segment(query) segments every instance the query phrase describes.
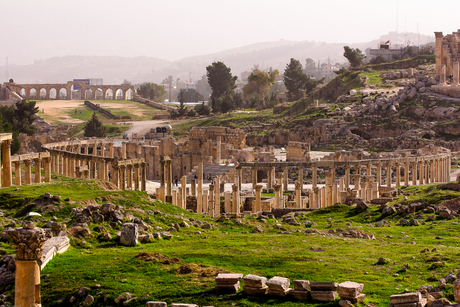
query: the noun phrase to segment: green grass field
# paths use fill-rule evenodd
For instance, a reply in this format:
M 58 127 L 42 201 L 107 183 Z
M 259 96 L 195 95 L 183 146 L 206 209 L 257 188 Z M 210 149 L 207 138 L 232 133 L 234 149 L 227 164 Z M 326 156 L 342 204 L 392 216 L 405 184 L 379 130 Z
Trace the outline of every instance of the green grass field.
M 88 292 L 96 298 L 95 306 L 114 305 L 113 299 L 127 291 L 138 297 L 128 306 L 144 306 L 147 300 L 220 306 L 336 306 L 337 302 L 327 304 L 310 301 L 303 303 L 271 297 L 248 297 L 240 292 L 234 295 L 222 295 L 214 292 L 214 277 L 219 272 L 234 272 L 272 277 L 277 276 L 314 281 L 353 281 L 364 283 L 365 305 L 389 306 L 389 295 L 409 290 L 414 291 L 424 284 L 436 285 L 439 278 L 459 270 L 460 238 L 458 234 L 459 219 L 433 221 L 417 227 L 395 226 L 401 217 L 394 215 L 385 218 L 391 227 L 373 227 L 374 223 L 383 220 L 377 205 L 360 214 L 352 207 L 339 205 L 308 213 L 295 219 L 302 223 L 307 220 L 316 223 L 311 227 L 321 233 L 305 233 L 306 227 L 282 223 L 280 219 L 268 219 L 265 223 L 255 218 L 242 218 L 241 225 L 234 220 L 219 222 L 215 219 L 185 211 L 160 202 L 151 202 L 145 193 L 133 191 L 113 191 L 104 189 L 100 182 L 57 177 L 51 184 L 36 184 L 21 187 L 20 191 L 10 188 L 2 189 L 0 196 L 0 207 L 6 215 L 1 219 L 4 226 L 8 217 L 20 219 L 29 211 L 43 212 L 44 218 L 34 218 L 38 226 L 43 227 L 52 216 L 57 216 L 58 222 L 73 226 L 73 217 L 68 216 L 72 207 L 81 205 L 91 199 L 101 204 L 108 201 L 124 207 L 153 227 L 161 227 L 166 231 L 174 224 L 191 218 L 212 224 L 214 228 L 206 230 L 193 226 L 174 232 L 171 240 L 159 240 L 134 247 L 123 247 L 115 239 L 108 242 L 100 241 L 93 222 L 89 226 L 92 234 L 82 240 L 72 238 L 70 250 L 57 256 L 43 269 L 41 293 L 44 306 L 79 306 L 84 298 L 78 298 L 73 305 L 68 301 L 83 285 L 92 289 Z M 437 189 L 437 184 L 403 189 L 408 199 L 398 198 L 394 203 L 409 203 L 422 200 L 435 204 L 459 196 L 458 192 Z M 62 195 L 62 199 L 69 197 L 70 201 L 55 202 L 48 207 L 37 207 L 32 203 L 45 192 Z M 177 257 L 181 260 L 167 264 L 136 259 L 139 252 L 160 253 L 170 258 Z M 336 235 L 339 229 L 352 229 L 375 235 L 376 240 L 356 239 Z M 103 225 L 114 238 L 120 226 L 112 228 L 106 221 Z M 14 253 L 14 248 L 6 243 L 0 243 L 0 248 L 6 249 L 8 254 Z M 379 257 L 390 259 L 388 264 L 376 265 Z M 452 287 L 448 286 L 443 292 L 452 300 Z M 263 233 L 251 233 L 256 225 L 262 225 Z M 430 268 L 435 261 L 441 261 L 445 264 L 437 268 Z M 149 214 L 139 209 L 160 211 L 164 214 Z M 423 214 L 418 220 L 427 220 L 427 214 Z M 275 229 L 275 224 L 282 224 L 283 229 Z M 430 249 L 429 253 L 419 253 L 426 248 Z M 107 303 L 102 297 L 109 295 Z M 91 288 L 98 283 L 101 288 Z M 6 294 L 12 297 L 12 289 Z M 140 298 L 150 293 L 149 298 Z

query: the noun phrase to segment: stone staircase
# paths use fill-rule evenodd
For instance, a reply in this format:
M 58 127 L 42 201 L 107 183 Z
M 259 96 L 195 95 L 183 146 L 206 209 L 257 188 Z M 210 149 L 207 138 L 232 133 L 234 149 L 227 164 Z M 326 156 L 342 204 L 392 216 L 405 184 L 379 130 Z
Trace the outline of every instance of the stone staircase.
M 235 166 L 234 165 L 230 166 L 224 165 L 220 165 L 210 164 L 212 165 L 207 165 L 203 166 L 203 171 L 205 175 L 205 177 L 203 181 L 204 183 L 208 183 L 210 182 L 206 179 L 208 175 L 211 175 L 211 177 L 221 176 L 235 168 Z M 187 183 L 191 183 L 191 180 L 195 178 L 194 177 L 196 174 L 198 178 L 198 169 L 196 166 L 187 177 Z

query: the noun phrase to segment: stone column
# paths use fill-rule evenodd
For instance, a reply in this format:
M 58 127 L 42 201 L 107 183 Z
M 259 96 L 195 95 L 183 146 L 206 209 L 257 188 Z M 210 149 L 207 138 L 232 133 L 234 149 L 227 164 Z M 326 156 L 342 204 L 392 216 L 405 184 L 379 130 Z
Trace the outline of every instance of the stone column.
M 332 190 L 332 205 L 333 205 L 339 202 L 338 199 L 338 194 L 337 181 L 334 181 L 333 179 Z
M 114 156 L 114 145 L 113 143 L 109 143 L 109 157 L 113 158 Z
M 344 182 L 343 180 L 344 186 L 344 190 L 347 190 L 349 188 L 350 184 L 350 167 L 348 166 L 346 166 L 345 169 Z
M 183 208 L 184 206 L 184 201 L 185 201 L 183 197 L 183 192 L 182 194 L 183 189 L 182 187 L 178 187 L 178 200 L 177 205 L 179 208 Z M 161 187 L 160 190 L 164 191 L 164 187 Z
M 301 208 L 301 188 L 300 183 L 301 182 L 297 181 L 295 183 L 295 194 L 296 204 L 296 208 Z
M 317 168 L 316 166 L 312 166 L 312 188 L 318 187 L 317 186 Z M 299 183 L 300 185 L 300 180 Z
M 102 143 L 100 143 L 101 149 L 101 151 L 100 155 L 103 157 L 105 157 L 105 145 L 102 141 Z
M 412 166 L 412 185 L 417 185 L 417 164 L 414 160 L 414 162 L 411 162 Z
M 199 157 L 198 172 L 198 178 L 197 197 L 197 214 L 201 214 L 202 212 L 202 202 L 203 182 L 203 160 L 201 156 Z
M 359 195 L 360 187 L 360 176 L 359 174 L 355 174 L 354 177 L 354 190 L 356 190 Z
M 172 195 L 172 160 L 168 159 L 167 161 L 166 159 L 166 186 L 167 190 L 166 195 Z
M 186 188 L 187 178 L 186 176 L 182 176 L 181 179 L 182 195 L 183 200 L 184 204 L 183 209 L 186 210 Z
M 215 164 L 219 165 L 221 162 L 221 136 L 217 136 L 216 143 L 216 155 Z
M 13 242 L 16 246 L 16 256 L 15 261 L 16 265 L 15 278 L 15 306 L 32 307 L 36 307 L 41 306 L 40 285 L 40 269 L 37 263 L 38 260 L 41 260 L 43 250 L 43 246 L 46 240 L 44 230 L 40 228 L 35 228 L 35 225 L 31 222 L 24 222 L 23 227 L 12 230 L 9 233 L 11 236 Z
M 274 186 L 275 194 L 275 208 L 281 208 L 280 204 L 281 194 L 280 196 L 281 186 L 279 184 L 275 184 Z
M 134 164 L 134 180 L 133 178 L 134 184 L 134 188 L 135 190 L 139 190 L 140 175 L 139 168 L 139 163 L 135 163 L 137 164 Z M 177 194 L 176 197 L 177 199 Z
M 54 167 L 54 172 L 56 173 L 60 173 L 60 154 L 58 153 L 53 157 L 55 157 L 53 161 L 55 166 Z
M 391 165 L 389 162 L 387 165 L 387 187 L 391 187 Z
M 238 174 L 238 181 L 239 191 L 243 190 L 242 189 L 242 183 L 243 179 L 242 172 L 243 171 L 242 168 L 238 168 L 237 170 Z
M 35 163 L 35 183 L 41 183 L 41 158 L 38 158 L 34 159 Z
M 15 161 L 15 184 L 16 186 L 20 186 L 21 184 L 21 162 L 19 161 Z
M 216 216 L 220 216 L 221 212 L 220 199 L 220 176 L 216 176 L 215 179 L 214 183 L 215 185 L 215 198 L 214 202 L 215 206 L 214 215 Z
M 122 143 L 121 151 L 122 159 L 126 159 L 127 155 L 126 150 L 126 142 L 122 142 Z
M 44 157 L 45 165 L 44 169 L 45 173 L 45 182 L 50 182 L 51 180 L 51 174 L 50 159 L 51 158 L 47 157 L 45 159 Z
M 224 206 L 225 214 L 227 214 L 231 213 L 232 209 L 232 205 L 231 198 L 232 193 L 227 191 L 225 192 L 224 193 Z
M 442 86 L 446 85 L 446 65 L 441 65 L 440 67 L 441 71 L 439 85 L 444 85 Z
M 251 167 L 252 183 L 252 188 L 254 191 L 257 184 L 257 168 L 255 167 Z
M 126 167 L 125 165 L 121 165 L 120 167 L 119 165 L 120 171 L 120 188 L 121 190 L 125 190 L 126 188 Z
M 256 185 L 255 190 L 255 198 L 256 196 L 255 205 L 255 210 L 252 211 L 256 213 L 258 212 L 261 212 L 261 193 L 262 185 Z
M 425 161 L 424 164 L 425 165 L 424 180 L 425 184 L 429 184 L 430 183 L 429 180 L 429 161 Z
M 12 178 L 11 157 L 11 140 L 6 140 L 2 142 L 2 156 L 3 176 L 3 186 L 6 187 L 10 187 L 12 184 Z
M 191 179 L 191 194 L 192 196 L 196 196 L 196 181 L 195 179 Z
M 208 190 L 203 190 L 202 201 L 202 209 L 203 213 L 207 213 L 208 211 Z
M 25 168 L 25 184 L 31 184 L 31 161 L 29 160 L 24 160 Z
M 160 161 L 161 166 L 160 171 L 161 171 L 160 180 L 160 187 L 165 187 L 165 183 L 166 171 L 165 172 L 166 163 L 164 159 L 164 157 L 162 157 Z
M 312 198 L 310 200 L 310 205 L 309 207 L 314 209 L 318 208 L 319 201 L 320 195 L 318 187 L 314 187 L 313 189 Z
M 395 164 L 396 178 L 396 186 L 400 186 L 401 185 L 400 182 L 401 182 L 400 177 L 400 164 L 398 163 Z
M 298 180 L 301 186 L 302 191 L 303 189 L 303 182 L 304 184 L 303 177 L 304 179 L 303 170 L 303 166 L 301 166 L 300 168 L 299 166 L 298 173 Z
M 239 210 L 239 192 L 238 185 L 234 185 L 236 184 L 232 185 L 233 199 L 232 209 L 232 213 L 235 213 L 237 217 L 240 215 Z
M 141 191 L 146 192 L 146 180 L 147 182 L 146 175 L 146 162 L 142 162 L 141 165 Z
M 83 145 L 84 147 L 84 154 L 87 155 L 89 154 L 89 144 L 85 144 Z
M 327 188 L 323 187 L 321 189 L 321 208 L 323 208 L 327 206 L 326 197 L 326 189 Z
M 424 172 L 423 166 L 424 168 L 423 163 L 423 161 L 419 161 L 418 163 L 419 171 L 419 185 L 423 185 L 424 181 L 423 180 L 424 173 L 423 170 Z
M 371 166 L 372 165 L 368 164 L 366 166 L 366 175 L 369 176 L 371 175 Z
M 332 192 L 332 181 L 333 183 L 332 171 L 330 170 L 326 170 L 325 173 L 325 182 L 326 180 L 325 191 L 326 202 L 325 206 L 331 206 L 333 205 Z
M 214 191 L 215 187 L 214 184 L 210 184 L 209 187 L 208 207 L 208 215 L 212 217 L 216 217 L 214 215 L 215 210 L 214 195 Z
M 267 176 L 267 193 L 268 191 L 268 190 L 273 188 L 273 184 L 272 182 L 270 172 L 271 174 L 271 168 L 269 167 L 266 168 Z
M 133 186 L 133 166 L 132 164 L 128 164 L 127 167 L 127 185 L 130 190 L 132 190 Z M 167 194 L 170 195 L 172 195 L 172 191 L 171 194 Z
M 288 167 L 283 167 L 283 184 L 284 192 L 287 192 L 289 190 L 288 185 L 288 172 L 289 174 L 288 169 L 289 171 Z
M 281 190 L 281 194 L 284 190 L 283 183 L 283 173 L 278 172 L 277 174 L 276 172 L 276 181 L 278 185 L 280 185 Z
M 404 180 L 405 186 L 409 186 L 409 165 L 407 161 L 405 161 L 404 164 Z
M 430 182 L 433 183 L 435 182 L 435 171 L 434 160 L 430 160 L 431 171 L 430 176 L 431 174 L 431 178 Z

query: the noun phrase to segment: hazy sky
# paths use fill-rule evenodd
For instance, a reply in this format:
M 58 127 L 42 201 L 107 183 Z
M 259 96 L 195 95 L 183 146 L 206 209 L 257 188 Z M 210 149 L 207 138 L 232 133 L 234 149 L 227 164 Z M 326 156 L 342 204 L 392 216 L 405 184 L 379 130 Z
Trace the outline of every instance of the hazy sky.
M 10 64 L 31 64 L 35 59 L 40 60 L 55 56 L 76 55 L 149 56 L 170 60 L 176 60 L 189 56 L 207 54 L 259 42 L 276 41 L 281 39 L 301 41 L 310 40 L 332 43 L 353 43 L 369 41 L 396 29 L 397 21 L 397 6 L 399 13 L 399 32 L 417 32 L 417 23 L 420 34 L 433 35 L 434 30 L 449 33 L 460 28 L 458 16 L 460 5 L 459 0 L 447 0 L 440 2 L 428 0 L 260 0 L 79 0 L 0 0 L 0 65 L 4 65 L 7 56 Z

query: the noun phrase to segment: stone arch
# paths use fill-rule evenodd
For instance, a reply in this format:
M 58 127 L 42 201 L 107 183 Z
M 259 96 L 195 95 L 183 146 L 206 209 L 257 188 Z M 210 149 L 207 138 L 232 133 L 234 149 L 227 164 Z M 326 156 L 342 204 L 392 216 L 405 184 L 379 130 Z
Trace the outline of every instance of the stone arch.
M 125 100 L 132 100 L 134 97 L 134 92 L 130 87 L 129 89 L 125 91 Z
M 94 98 L 93 94 L 94 94 L 92 89 L 90 88 L 84 88 L 86 89 L 82 89 L 82 99 L 92 99 Z
M 58 99 L 57 89 L 53 87 L 53 89 L 52 87 L 49 91 L 49 99 Z
M 118 100 L 120 96 L 122 98 L 119 100 L 122 100 L 124 96 L 124 91 L 120 88 L 116 90 L 115 98 L 114 99 Z
M 37 89 L 32 87 L 33 88 L 30 88 L 29 93 L 29 97 L 31 100 L 33 96 L 33 99 L 38 99 L 39 95 L 38 91 L 37 90 Z
M 69 99 L 68 94 L 68 92 L 66 88 L 61 88 L 59 91 L 59 98 L 57 99 Z
M 23 98 L 26 98 L 26 92 L 25 88 L 21 88 L 18 94 Z
M 110 88 L 108 89 L 107 89 L 105 94 L 104 99 L 114 99 L 114 91 Z
M 104 93 L 102 89 L 100 88 L 96 88 L 94 94 L 94 99 L 98 100 L 103 99 L 104 95 L 103 93 Z
M 48 92 L 46 88 L 40 88 L 39 86 L 39 92 L 38 99 L 46 99 L 47 97 Z

